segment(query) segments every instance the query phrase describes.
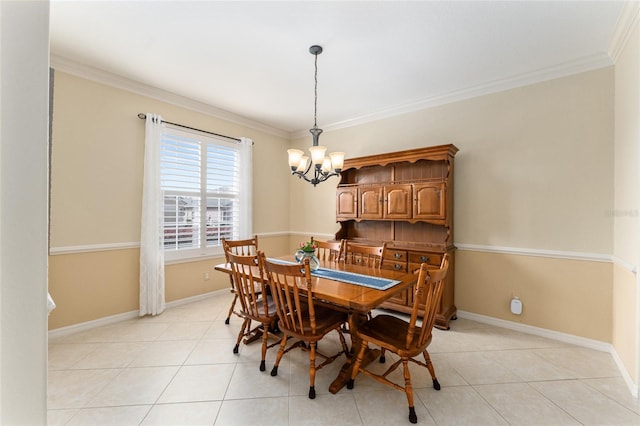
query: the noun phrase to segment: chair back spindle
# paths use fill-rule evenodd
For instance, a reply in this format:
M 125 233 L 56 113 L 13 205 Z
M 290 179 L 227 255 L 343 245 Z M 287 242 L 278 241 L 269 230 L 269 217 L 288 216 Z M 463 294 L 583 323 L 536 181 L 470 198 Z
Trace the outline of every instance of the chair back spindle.
M 368 246 L 351 243 L 348 239 L 344 244 L 343 252 L 344 252 L 343 258 L 346 263 L 380 269 L 382 265 L 386 248 L 386 242 L 379 246 Z
M 258 245 L 258 236 L 256 235 L 253 237 L 248 239 L 238 240 L 230 240 L 223 238 L 222 243 L 225 254 L 228 252 L 238 255 L 247 256 L 253 255 L 257 255 Z
M 342 255 L 344 240 L 338 241 L 319 241 L 311 237 L 311 241 L 316 247 L 317 252 L 316 255 L 320 261 L 336 262 L 340 260 Z

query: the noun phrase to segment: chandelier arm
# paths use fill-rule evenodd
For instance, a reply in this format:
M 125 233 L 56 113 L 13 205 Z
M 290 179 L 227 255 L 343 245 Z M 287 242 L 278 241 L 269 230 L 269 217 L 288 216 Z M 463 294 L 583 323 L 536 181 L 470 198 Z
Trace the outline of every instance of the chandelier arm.
M 308 182 L 313 182 L 307 176 L 307 174 L 314 165 L 310 160 L 307 165 L 306 169 L 304 172 L 300 171 L 292 170 L 292 175 L 296 175 L 300 178 L 304 178 L 304 180 Z
M 314 173 L 313 177 L 306 176 L 310 169 L 309 166 L 304 173 L 300 171 L 292 171 L 292 175 L 296 175 L 300 178 L 314 185 L 315 186 L 319 183 L 325 182 L 325 181 L 334 176 L 338 176 L 340 174 L 336 172 L 324 172 L 320 169 L 314 167 Z
M 323 182 L 334 176 L 338 176 L 341 174 L 335 171 L 329 172 L 325 172 L 320 168 L 316 166 L 318 165 L 309 164 L 304 172 L 292 170 L 291 174 L 295 175 L 304 180 L 311 183 L 315 186 L 319 183 Z M 314 173 L 313 177 L 306 176 L 313 167 Z

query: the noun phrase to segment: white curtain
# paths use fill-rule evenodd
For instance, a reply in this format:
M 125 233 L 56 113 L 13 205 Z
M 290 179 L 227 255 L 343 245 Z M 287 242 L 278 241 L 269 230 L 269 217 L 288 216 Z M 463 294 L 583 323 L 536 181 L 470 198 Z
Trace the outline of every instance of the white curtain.
M 163 236 L 163 217 L 162 212 L 163 200 L 160 182 L 160 146 L 163 126 L 161 116 L 148 113 L 146 115 L 144 169 L 141 226 L 140 259 L 140 316 L 149 315 L 157 315 L 163 312 L 166 306 L 165 299 Z
M 253 142 L 251 139 L 242 137 L 239 142 L 240 182 L 240 195 L 239 204 L 240 216 L 239 220 L 240 226 L 240 239 L 247 239 L 253 237 L 252 224 L 252 172 L 253 168 L 252 163 L 252 154 Z

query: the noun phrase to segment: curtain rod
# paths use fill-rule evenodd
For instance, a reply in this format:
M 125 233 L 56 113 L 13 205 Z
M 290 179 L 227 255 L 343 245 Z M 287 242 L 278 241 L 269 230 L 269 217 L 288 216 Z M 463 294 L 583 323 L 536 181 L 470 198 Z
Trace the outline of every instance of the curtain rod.
M 183 125 L 171 122 L 164 120 L 161 122 L 165 123 L 179 127 L 197 131 L 229 139 L 239 142 L 241 141 L 239 138 L 223 135 L 216 133 L 203 130 Z M 146 114 L 142 113 L 138 113 L 138 118 L 142 119 L 146 119 Z

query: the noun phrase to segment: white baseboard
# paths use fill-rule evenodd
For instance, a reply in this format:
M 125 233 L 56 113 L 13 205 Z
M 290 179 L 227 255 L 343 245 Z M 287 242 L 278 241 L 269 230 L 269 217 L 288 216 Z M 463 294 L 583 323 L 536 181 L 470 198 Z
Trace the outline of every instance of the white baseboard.
M 625 366 L 614 347 L 612 347 L 611 354 L 616 364 L 617 365 L 626 384 L 633 397 L 638 398 L 639 394 L 639 389 L 638 384 L 634 383 L 632 378 L 628 372 Z
M 82 331 L 86 331 L 94 328 L 112 324 L 123 321 L 138 318 L 139 316 L 139 311 L 135 310 L 98 319 L 51 330 L 49 330 L 48 335 L 49 339 L 59 338 Z M 173 301 L 166 304 L 166 308 L 176 307 L 197 301 L 206 299 L 223 293 L 227 293 L 228 289 L 224 289 L 218 290 L 194 296 Z
M 520 332 L 539 336 L 566 343 L 601 351 L 606 352 L 611 354 L 631 394 L 637 398 L 639 395 L 639 389 L 638 384 L 634 383 L 624 364 L 611 344 L 604 342 L 546 329 L 499 319 L 487 316 L 458 310 L 456 315 L 459 317 Z
M 560 332 L 550 330 L 528 325 L 477 314 L 458 310 L 456 315 L 459 317 L 512 330 L 543 337 L 575 345 L 610 353 L 613 349 L 612 345 L 608 343 Z

